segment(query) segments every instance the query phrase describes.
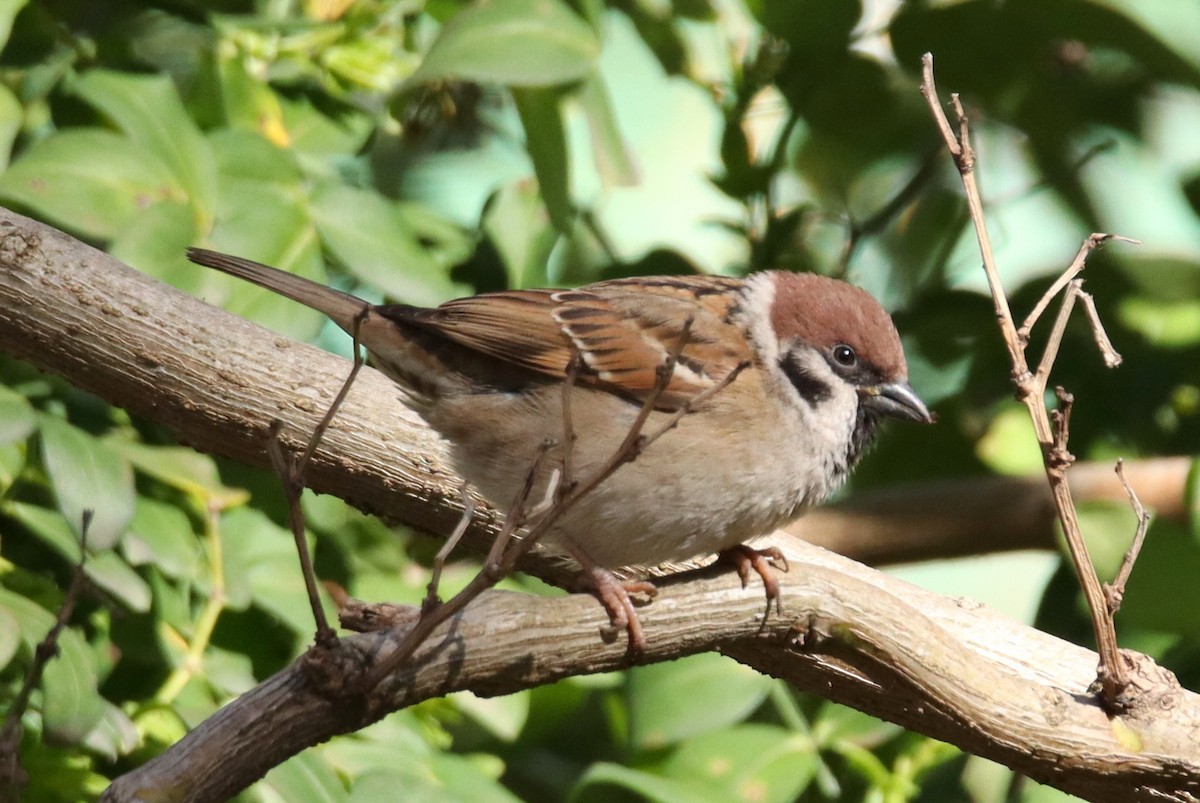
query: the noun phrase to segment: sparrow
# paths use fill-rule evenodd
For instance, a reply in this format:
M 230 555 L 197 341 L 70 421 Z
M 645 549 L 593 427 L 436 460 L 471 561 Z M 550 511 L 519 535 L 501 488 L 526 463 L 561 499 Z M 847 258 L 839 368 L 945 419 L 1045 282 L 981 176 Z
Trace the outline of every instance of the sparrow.
M 538 467 L 530 500 L 543 498 L 568 459 L 573 477 L 585 477 L 603 465 L 623 441 L 648 400 L 653 404 L 644 431 L 654 431 L 684 409 L 675 426 L 582 498 L 552 526 L 545 539 L 578 560 L 590 587 L 608 610 L 614 630 L 627 629 L 631 651 L 645 645 L 630 592 L 655 593 L 651 583 L 616 579 L 613 568 L 651 566 L 716 553 L 737 564 L 744 586 L 750 567 L 763 577 L 769 604 L 780 594 L 768 560 L 783 558 L 776 550 L 755 550 L 745 543 L 787 524 L 837 490 L 873 440 L 884 417 L 931 423 L 934 417 L 908 382 L 905 354 L 893 319 L 869 293 L 848 283 L 814 274 L 768 271 L 741 278 L 706 276 L 637 277 L 599 282 L 574 289 L 513 290 L 480 294 L 426 308 L 400 304 L 375 305 L 324 285 L 239 257 L 192 247 L 188 259 L 252 282 L 324 313 L 365 347 L 376 366 L 399 386 L 400 398 L 448 442 L 459 475 L 498 509 L 508 509 Z M 563 393 L 569 392 L 572 438 L 565 438 Z

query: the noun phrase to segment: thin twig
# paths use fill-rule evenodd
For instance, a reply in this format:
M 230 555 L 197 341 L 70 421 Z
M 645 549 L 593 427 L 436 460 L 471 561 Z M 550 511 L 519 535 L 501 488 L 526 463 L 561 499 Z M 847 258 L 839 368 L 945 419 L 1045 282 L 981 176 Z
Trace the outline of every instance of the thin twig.
M 1123 359 L 1119 352 L 1114 348 L 1100 319 L 1093 296 L 1089 293 L 1079 290 L 1078 295 L 1083 303 L 1086 316 L 1093 334 L 1093 338 L 1100 350 L 1106 368 L 1116 368 L 1122 363 Z
M 1032 392 L 1040 394 L 1044 392 L 1059 351 L 1064 334 L 1082 284 L 1082 280 L 1076 279 L 1069 283 L 1063 295 L 1061 307 L 1052 327 L 1044 352 L 1035 372 Z
M 963 151 L 958 138 L 955 134 L 944 111 L 934 78 L 932 55 L 927 53 L 923 59 L 923 79 L 921 85 L 921 92 L 925 98 L 935 122 L 939 129 L 943 141 L 951 154 L 957 161 Z
M 58 653 L 58 642 L 87 584 L 85 569 L 87 557 L 87 537 L 94 514 L 94 509 L 86 508 L 81 513 L 80 542 L 80 558 L 73 568 L 69 584 L 51 627 L 43 639 L 36 647 L 22 685 L 11 702 L 0 730 L 0 801 L 19 801 L 28 777 L 19 761 L 21 734 L 21 721 L 28 707 L 33 691 L 38 687 L 46 666 Z
M 315 622 L 315 644 L 326 647 L 336 643 L 336 633 L 330 626 L 324 611 L 308 545 L 300 499 L 304 486 L 303 476 L 298 461 L 294 456 L 285 453 L 281 441 L 282 422 L 277 419 L 271 422 L 266 449 L 274 470 L 280 477 L 289 511 L 289 521 L 308 597 Z
M 552 438 L 547 438 L 542 441 L 526 473 L 524 481 L 505 516 L 505 523 L 499 536 L 495 539 L 484 563 L 484 572 L 496 575 L 496 581 L 505 575 L 502 566 L 502 559 L 517 531 L 525 525 L 529 516 L 528 501 L 547 456 L 558 443 Z M 530 547 L 537 537 L 529 533 L 521 540 L 529 542 Z
M 998 272 L 986 224 L 981 197 L 975 177 L 974 154 L 970 144 L 967 117 L 956 94 L 950 97 L 960 127 L 957 135 L 943 111 L 934 81 L 932 54 L 924 54 L 922 90 L 938 128 L 959 170 L 1002 337 L 1009 354 L 1019 398 L 1027 407 L 1044 457 L 1046 473 L 1072 560 L 1091 613 L 1100 660 L 1097 677 L 1103 703 L 1110 710 L 1118 710 L 1125 701 L 1123 695 L 1130 681 L 1117 645 L 1114 625 L 1103 587 L 1097 577 L 1081 533 L 1077 516 L 1064 468 L 1073 460 L 1065 444 L 1069 429 L 1070 395 L 1059 389 L 1060 408 L 1054 416 L 1058 427 L 1052 428 L 1045 398 L 1046 385 L 1070 310 L 1080 292 L 1073 264 L 1058 281 L 1067 288 L 1060 314 L 1036 377 L 1030 372 L 1025 351 L 1029 331 L 1018 332 Z M 1081 249 L 1077 260 L 1081 266 L 1088 253 L 1110 236 L 1093 234 Z M 1108 365 L 1115 353 L 1105 337 L 1096 339 Z M 1050 302 L 1052 295 L 1040 302 L 1027 324 L 1031 327 Z M 1099 316 L 1094 316 L 1094 306 L 1086 303 L 1096 333 Z
M 362 352 L 359 335 L 363 323 L 371 312 L 370 306 L 364 306 L 362 310 L 355 316 L 351 333 L 353 358 L 351 370 L 338 392 L 314 430 L 305 451 L 296 466 L 298 472 L 302 475 L 306 473 L 308 465 L 338 410 L 342 405 L 355 379 L 365 364 L 365 358 Z
M 346 397 L 365 361 L 361 352 L 359 337 L 360 327 L 371 310 L 368 306 L 355 316 L 352 333 L 353 364 L 348 376 L 314 430 L 305 449 L 299 458 L 285 454 L 281 439 L 282 422 L 278 420 L 272 422 L 267 443 L 267 451 L 273 466 L 280 477 L 289 509 L 289 520 L 297 551 L 308 597 L 315 621 L 315 643 L 323 648 L 336 644 L 336 633 L 329 625 L 321 600 L 318 584 L 305 533 L 305 521 L 301 504 L 301 496 L 305 486 L 305 477 L 308 466 L 330 424 Z
M 1135 537 L 1125 555 L 1113 582 L 1104 586 L 1110 613 L 1115 614 L 1120 608 L 1130 574 L 1143 545 L 1151 517 L 1142 504 L 1136 493 L 1125 477 L 1123 459 L 1117 459 L 1115 470 L 1125 490 L 1138 521 Z
M 1043 294 L 1018 330 L 1018 336 L 1023 345 L 1028 343 L 1028 339 L 1033 327 L 1054 298 L 1085 268 L 1087 259 L 1091 253 L 1109 240 L 1113 240 L 1141 246 L 1140 241 L 1118 235 L 1103 233 L 1093 233 L 1085 240 L 1071 264 Z M 1115 367 L 1109 364 L 1106 356 L 1106 366 Z M 1103 339 L 1107 343 L 1107 335 Z
M 434 557 L 432 564 L 431 578 L 427 586 L 427 593 L 422 605 L 423 610 L 433 607 L 440 603 L 438 595 L 438 588 L 446 560 L 466 532 L 473 518 L 476 508 L 475 500 L 470 493 L 468 484 L 464 481 L 460 487 L 460 496 L 463 502 L 463 510 L 458 523 Z

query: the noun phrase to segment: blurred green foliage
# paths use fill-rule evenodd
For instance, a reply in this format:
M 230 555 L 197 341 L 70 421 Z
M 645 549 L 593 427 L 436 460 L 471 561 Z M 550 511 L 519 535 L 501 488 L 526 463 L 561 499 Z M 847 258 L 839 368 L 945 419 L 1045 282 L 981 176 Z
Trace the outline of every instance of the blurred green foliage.
M 919 54 L 934 51 L 942 90 L 960 92 L 974 115 L 982 184 L 1002 272 L 1020 315 L 1095 229 L 1141 238 L 1141 248 L 1114 246 L 1092 257 L 1086 279 L 1126 365 L 1104 372 L 1082 321 L 1070 327 L 1055 378 L 1077 394 L 1071 447 L 1081 458 L 1200 453 L 1200 5 L 1123 0 L 865 0 L 508 0 L 474 4 L 448 0 L 11 0 L 0 7 L 0 202 L 65 229 L 155 277 L 284 333 L 345 352 L 348 344 L 305 309 L 185 262 L 188 244 L 234 252 L 372 297 L 427 304 L 474 291 L 666 272 L 738 273 L 771 266 L 841 275 L 868 288 L 897 313 L 916 386 L 940 411 L 938 428 L 891 430 L 849 489 L 924 478 L 1028 470 L 1035 454 L 1017 416 L 958 187 L 917 89 Z M 157 754 L 221 705 L 297 656 L 312 634 L 276 480 L 175 446 L 164 431 L 0 355 L 0 702 L 11 700 L 79 555 L 79 511 L 96 508 L 87 572 L 95 591 L 83 601 L 24 719 L 28 800 L 93 799 L 111 778 Z M 899 800 L 1046 801 L 1063 797 L 948 747 L 788 689 L 714 655 L 614 675 L 575 679 L 494 701 L 464 695 L 424 704 L 292 759 L 242 796 L 243 800 Z M 1200 569 L 1200 481 L 1191 481 L 1191 524 L 1154 523 L 1119 622 L 1123 643 L 1151 653 L 1200 689 L 1200 605 L 1184 602 Z M 304 500 L 320 576 L 365 599 L 418 600 L 429 542 L 384 526 L 327 497 Z M 1074 578 L 1053 558 L 923 567 L 920 581 L 948 590 L 965 583 L 999 607 L 1033 610 L 1040 626 L 1087 644 L 1089 636 Z M 1107 572 L 1133 532 L 1129 513 L 1101 507 L 1083 512 L 1099 563 Z M 462 583 L 473 570 L 464 562 L 450 571 Z

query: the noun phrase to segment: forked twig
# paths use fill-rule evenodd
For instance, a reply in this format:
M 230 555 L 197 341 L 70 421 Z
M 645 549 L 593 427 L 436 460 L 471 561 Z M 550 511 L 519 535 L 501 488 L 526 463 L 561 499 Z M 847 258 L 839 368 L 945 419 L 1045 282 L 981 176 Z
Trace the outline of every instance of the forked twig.
M 1000 279 L 985 220 L 981 197 L 975 175 L 975 155 L 970 144 L 967 116 L 957 95 L 950 98 L 958 123 L 957 135 L 943 110 L 934 79 L 932 54 L 924 55 L 922 90 L 937 126 L 959 170 L 1002 336 L 1010 357 L 1019 399 L 1027 406 L 1043 455 L 1046 472 L 1073 564 L 1090 609 L 1100 660 L 1097 677 L 1103 702 L 1109 710 L 1118 710 L 1127 702 L 1123 697 L 1129 685 L 1128 672 L 1117 645 L 1109 595 L 1098 579 L 1082 536 L 1065 471 L 1074 459 L 1066 448 L 1073 397 L 1061 388 L 1056 389 L 1060 408 L 1051 415 L 1046 405 L 1045 394 L 1049 378 L 1071 312 L 1077 299 L 1081 299 L 1095 340 L 1109 368 L 1121 361 L 1103 328 L 1091 297 L 1082 291 L 1082 280 L 1077 278 L 1091 252 L 1109 239 L 1137 242 L 1107 234 L 1091 234 L 1072 263 L 1041 298 L 1019 330 L 1016 326 Z M 1026 354 L 1031 329 L 1060 292 L 1064 298 L 1036 373 L 1031 373 Z M 1127 558 L 1131 566 L 1136 553 L 1132 548 Z
M 1088 255 L 1107 241 L 1115 240 L 1140 246 L 1140 241 L 1117 235 L 1102 233 L 1093 233 L 1084 242 L 1071 264 L 1052 284 L 1041 297 L 1018 330 L 1018 337 L 1023 345 L 1027 345 L 1030 332 L 1051 301 L 1084 269 Z

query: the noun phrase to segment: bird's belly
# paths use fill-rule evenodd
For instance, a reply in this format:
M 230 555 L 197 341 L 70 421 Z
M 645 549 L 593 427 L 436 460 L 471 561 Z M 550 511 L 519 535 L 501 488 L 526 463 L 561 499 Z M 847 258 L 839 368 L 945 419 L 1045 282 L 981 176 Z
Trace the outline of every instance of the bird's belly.
M 770 532 L 793 519 L 828 493 L 826 485 L 797 465 L 782 465 L 765 455 L 729 453 L 688 457 L 673 449 L 669 433 L 574 504 L 548 532 L 546 542 L 579 547 L 597 564 L 610 568 L 637 565 L 655 565 L 711 554 Z M 527 470 L 480 470 L 481 462 L 466 459 L 459 462 L 464 478 L 500 510 L 508 510 L 523 486 Z M 529 497 L 527 508 L 536 508 L 548 498 L 547 482 L 562 463 L 549 457 Z M 599 465 L 599 460 L 576 461 L 573 469 L 576 481 L 584 481 Z M 532 458 L 518 464 L 527 467 Z
M 549 531 L 547 541 L 571 544 L 601 566 L 655 565 L 710 554 L 770 532 L 824 499 L 832 489 L 827 456 L 800 445 L 786 422 L 734 408 L 711 414 L 707 410 L 689 415 L 575 503 Z M 492 397 L 490 416 L 481 416 L 476 405 L 473 427 L 460 425 L 467 416 L 430 417 L 430 422 L 453 443 L 455 461 L 463 477 L 499 510 L 509 510 L 548 436 L 560 442 L 540 457 L 540 469 L 526 508 L 536 508 L 548 497 L 547 486 L 556 474 L 561 479 L 563 446 L 560 429 L 552 432 L 510 423 L 520 417 L 560 424 L 561 394 L 544 397 Z M 573 481 L 583 483 L 611 458 L 629 429 L 638 407 L 608 394 L 599 394 L 591 405 L 573 403 L 576 440 L 570 457 Z M 655 412 L 642 434 L 655 433 L 669 416 Z

